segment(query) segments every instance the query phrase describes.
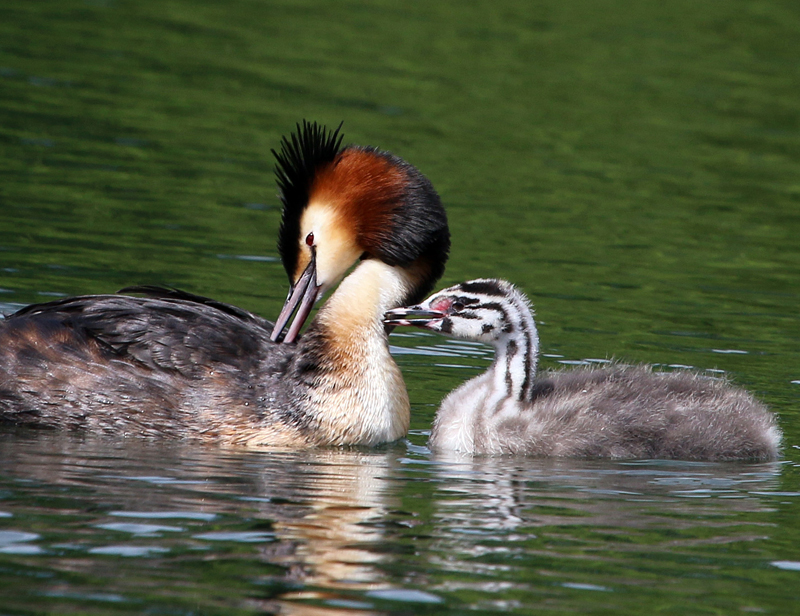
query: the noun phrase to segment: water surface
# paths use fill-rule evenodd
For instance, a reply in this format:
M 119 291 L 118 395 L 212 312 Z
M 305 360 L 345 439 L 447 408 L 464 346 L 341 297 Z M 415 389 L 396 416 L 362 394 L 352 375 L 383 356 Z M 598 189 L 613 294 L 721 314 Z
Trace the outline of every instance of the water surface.
M 286 279 L 274 245 L 280 216 L 269 151 L 302 117 L 344 127 L 346 141 L 383 147 L 409 160 L 431 178 L 449 211 L 454 247 L 442 285 L 479 276 L 500 276 L 516 282 L 535 303 L 546 368 L 614 358 L 726 375 L 754 392 L 776 411 L 786 439 L 783 459 L 769 465 L 440 458 L 424 448 L 431 418 L 443 394 L 489 365 L 491 350 L 408 330 L 391 336 L 412 400 L 412 431 L 407 440 L 376 450 L 289 452 L 225 450 L 188 443 L 132 441 L 4 430 L 0 438 L 0 613 L 307 614 L 406 613 L 791 613 L 800 595 L 800 455 L 800 249 L 800 9 L 789 1 L 660 2 L 350 2 L 44 1 L 4 7 L 0 27 L 0 306 L 3 310 L 67 295 L 104 292 L 139 283 L 171 285 L 220 299 L 274 319 L 286 294 Z

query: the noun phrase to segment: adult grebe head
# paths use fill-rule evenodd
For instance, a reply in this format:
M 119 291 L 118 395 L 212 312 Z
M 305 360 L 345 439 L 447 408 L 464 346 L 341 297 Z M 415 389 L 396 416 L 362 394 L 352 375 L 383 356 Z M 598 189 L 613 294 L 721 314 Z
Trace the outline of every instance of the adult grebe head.
M 358 259 L 377 259 L 389 265 L 402 267 L 411 273 L 415 284 L 403 303 L 414 303 L 426 295 L 443 272 L 449 249 L 449 234 L 446 216 L 438 196 L 431 184 L 417 169 L 396 156 L 372 147 L 350 146 L 342 147 L 341 125 L 333 132 L 318 124 L 304 122 L 291 137 L 282 139 L 280 152 L 273 152 L 278 162 L 276 170 L 283 208 L 278 247 L 292 287 L 271 336 L 276 341 L 296 310 L 295 315 L 283 342 L 295 340 L 315 301 L 326 291 L 336 284 Z

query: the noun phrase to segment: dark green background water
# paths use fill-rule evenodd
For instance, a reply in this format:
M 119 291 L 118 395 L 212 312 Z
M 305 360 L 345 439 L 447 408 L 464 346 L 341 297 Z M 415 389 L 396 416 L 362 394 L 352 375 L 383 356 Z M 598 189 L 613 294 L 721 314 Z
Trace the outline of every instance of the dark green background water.
M 454 248 L 442 285 L 478 276 L 502 276 L 519 284 L 536 304 L 546 366 L 606 357 L 724 371 L 765 400 L 779 415 L 785 438 L 784 460 L 773 465 L 438 460 L 424 448 L 426 430 L 441 396 L 488 364 L 487 349 L 408 332 L 392 338 L 414 403 L 410 440 L 373 452 L 277 453 L 229 451 L 171 443 L 114 442 L 48 434 L 0 434 L 0 613 L 317 614 L 474 612 L 676 614 L 793 613 L 800 598 L 800 239 L 800 6 L 795 2 L 460 2 L 48 1 L 4 3 L 0 11 L 0 300 L 4 309 L 57 296 L 110 291 L 134 283 L 167 284 L 224 300 L 275 318 L 287 285 L 274 245 L 279 217 L 270 150 L 302 117 L 344 127 L 346 141 L 383 147 L 411 161 L 433 181 L 449 211 Z

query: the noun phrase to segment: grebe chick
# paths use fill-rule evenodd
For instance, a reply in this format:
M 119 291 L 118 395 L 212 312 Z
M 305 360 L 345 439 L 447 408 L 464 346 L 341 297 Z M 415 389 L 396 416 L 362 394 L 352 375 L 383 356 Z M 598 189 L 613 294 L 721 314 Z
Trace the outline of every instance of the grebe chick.
M 722 380 L 688 372 L 656 373 L 649 366 L 612 364 L 604 368 L 566 370 L 537 376 L 538 336 L 530 305 L 526 297 L 509 282 L 480 278 L 439 291 L 419 305 L 388 311 L 385 322 L 391 325 L 413 325 L 455 337 L 492 344 L 496 358 L 486 372 L 464 383 L 445 398 L 435 417 L 430 442 L 431 448 L 485 454 L 521 454 L 544 457 L 575 457 L 628 459 L 749 460 L 772 460 L 777 458 L 781 435 L 773 414 L 750 394 Z
M 147 296 L 107 295 L 78 297 L 29 306 L 0 322 L 0 421 L 114 434 L 197 438 L 224 443 L 266 446 L 373 445 L 398 439 L 407 432 L 410 408 L 402 375 L 390 355 L 383 320 L 385 310 L 422 299 L 442 273 L 450 244 L 445 212 L 430 182 L 415 168 L 393 155 L 371 147 L 341 146 L 341 134 L 304 122 L 276 154 L 278 182 L 283 208 L 278 246 L 292 289 L 276 325 L 239 308 L 183 292 L 152 287 L 128 288 Z M 298 340 L 298 333 L 317 298 L 334 286 L 359 258 L 360 262 L 340 284 Z

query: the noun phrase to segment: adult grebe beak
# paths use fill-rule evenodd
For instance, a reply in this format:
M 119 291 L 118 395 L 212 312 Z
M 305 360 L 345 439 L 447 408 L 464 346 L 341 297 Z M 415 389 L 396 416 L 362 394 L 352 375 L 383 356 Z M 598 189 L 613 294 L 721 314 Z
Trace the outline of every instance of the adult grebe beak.
M 420 306 L 412 306 L 389 310 L 385 313 L 384 322 L 386 325 L 397 326 L 415 326 L 425 328 L 432 322 L 443 318 L 448 315 L 443 312 L 423 308 Z
M 297 310 L 295 317 L 291 324 L 287 333 L 282 342 L 290 343 L 295 341 L 301 328 L 306 320 L 317 298 L 320 288 L 317 284 L 316 271 L 316 251 L 312 249 L 312 254 L 310 262 L 295 285 L 293 285 L 275 324 L 270 338 L 273 342 L 277 341 L 293 313 Z

